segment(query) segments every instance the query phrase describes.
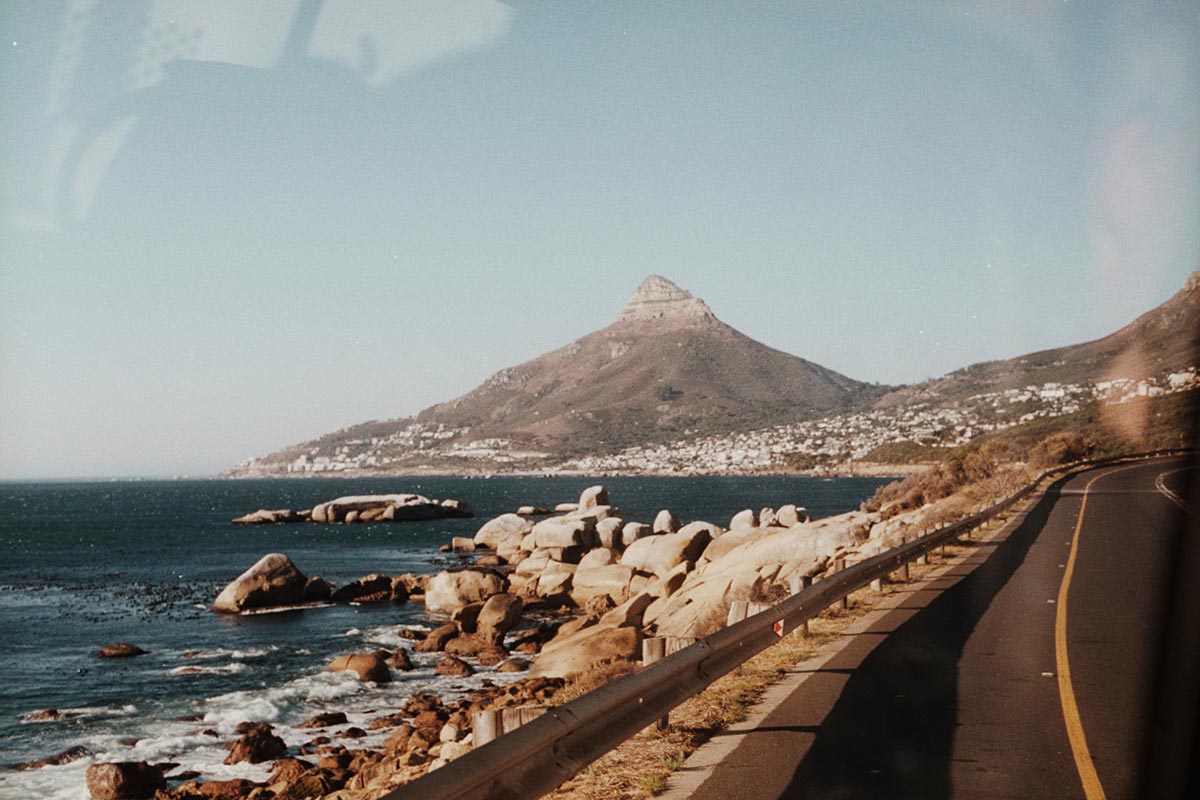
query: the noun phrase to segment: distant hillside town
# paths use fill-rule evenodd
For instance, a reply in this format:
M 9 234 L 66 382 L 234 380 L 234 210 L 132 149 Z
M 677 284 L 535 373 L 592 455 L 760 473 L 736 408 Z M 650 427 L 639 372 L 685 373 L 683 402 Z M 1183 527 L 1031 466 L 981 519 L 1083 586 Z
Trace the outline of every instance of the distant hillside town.
M 463 471 L 610 474 L 750 474 L 788 470 L 819 474 L 851 470 L 883 445 L 910 444 L 953 449 L 977 438 L 1042 418 L 1051 418 L 1079 412 L 1087 403 L 1123 404 L 1139 398 L 1152 398 L 1200 388 L 1200 375 L 1195 367 L 1158 378 L 1119 378 L 1084 384 L 1049 383 L 983 393 L 943 405 L 921 402 L 910 405 L 850 413 L 747 432 L 690 437 L 668 444 L 633 446 L 614 453 L 559 460 L 544 452 L 513 450 L 511 441 L 500 438 L 468 440 L 469 429 L 414 423 L 389 436 L 344 441 L 329 453 L 316 446 L 283 466 L 284 473 L 295 476 L 328 474 L 357 475 L 391 474 L 398 467 L 418 470 Z M 237 467 L 246 474 L 279 474 L 278 467 L 251 459 Z

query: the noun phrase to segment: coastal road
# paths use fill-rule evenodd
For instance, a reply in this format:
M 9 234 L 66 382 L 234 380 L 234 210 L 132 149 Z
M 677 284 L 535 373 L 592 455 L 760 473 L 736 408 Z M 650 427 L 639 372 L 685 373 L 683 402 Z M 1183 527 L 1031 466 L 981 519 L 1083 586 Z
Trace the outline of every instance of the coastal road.
M 723 745 L 727 752 L 711 772 L 683 777 L 687 795 L 701 800 L 795 798 L 1127 798 L 1142 792 L 1150 726 L 1173 585 L 1173 569 L 1192 509 L 1187 489 L 1196 473 L 1188 461 L 1177 457 L 1109 466 L 1069 476 L 1052 485 L 1032 507 L 939 578 L 906 592 L 892 610 L 882 613 L 831 658 L 798 677 L 800 685 L 752 727 Z

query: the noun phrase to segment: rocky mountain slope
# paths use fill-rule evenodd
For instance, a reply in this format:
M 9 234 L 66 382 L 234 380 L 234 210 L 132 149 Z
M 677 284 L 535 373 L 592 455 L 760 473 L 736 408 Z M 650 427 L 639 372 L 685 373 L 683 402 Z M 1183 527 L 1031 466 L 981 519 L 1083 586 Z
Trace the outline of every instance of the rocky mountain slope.
M 756 342 L 717 319 L 705 303 L 658 275 L 645 279 L 616 321 L 605 328 L 519 366 L 499 372 L 474 391 L 420 413 L 419 422 L 471 428 L 472 437 L 502 437 L 527 441 L 559 451 L 658 439 L 687 430 L 723 430 L 762 426 L 776 420 L 846 410 L 881 392 L 828 369 Z
M 373 448 L 374 467 L 400 462 L 427 466 L 436 451 L 461 445 L 455 464 L 468 464 L 474 451 L 485 460 L 492 449 L 545 454 L 558 458 L 584 452 L 614 450 L 636 443 L 666 441 L 687 434 L 747 430 L 864 407 L 881 396 L 888 389 L 859 382 L 816 364 L 761 344 L 720 321 L 705 303 L 660 275 L 646 278 L 617 319 L 607 327 L 525 363 L 494 374 L 475 390 L 410 418 L 357 425 L 254 461 L 252 475 L 278 471 L 298 458 Z
M 878 405 L 886 407 L 920 401 L 951 401 L 982 393 L 1049 383 L 1074 384 L 1122 378 L 1138 379 L 1158 376 L 1195 367 L 1200 347 L 1200 271 L 1190 275 L 1182 289 L 1161 305 L 1147 312 L 1116 332 L 1097 340 L 1033 353 L 1010 359 L 977 363 L 938 378 L 896 390 L 880 400 Z
M 998 423 L 994 412 L 964 411 L 971 404 L 1002 408 L 1027 417 L 1071 411 L 1089 398 L 1112 395 L 1098 385 L 1118 377 L 1132 380 L 1113 396 L 1197 366 L 1200 349 L 1200 273 L 1193 273 L 1178 294 L 1113 334 L 1094 341 L 971 366 L 923 383 L 893 389 L 864 383 L 754 341 L 717 319 L 704 302 L 659 275 L 647 277 L 613 324 L 530 361 L 496 373 L 475 390 L 409 418 L 360 424 L 237 466 L 227 474 L 242 476 L 321 472 L 365 474 L 490 471 L 498 469 L 538 470 L 567 463 L 590 464 L 599 456 L 640 450 L 636 460 L 647 469 L 646 447 L 670 443 L 702 442 L 705 458 L 727 465 L 740 453 L 719 454 L 716 438 L 732 443 L 725 449 L 746 450 L 743 433 L 778 438 L 780 428 L 828 417 L 879 427 L 900 414 L 928 436 L 924 428 L 980 428 Z M 837 425 L 819 432 L 793 431 L 819 450 Z

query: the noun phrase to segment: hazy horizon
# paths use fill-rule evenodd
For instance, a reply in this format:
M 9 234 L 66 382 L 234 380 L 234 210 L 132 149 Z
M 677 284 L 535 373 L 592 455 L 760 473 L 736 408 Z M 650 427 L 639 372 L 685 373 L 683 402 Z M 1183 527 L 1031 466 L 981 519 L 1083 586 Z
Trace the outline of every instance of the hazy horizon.
M 0 291 L 0 479 L 202 475 L 357 422 L 404 417 L 473 389 L 488 376 L 610 324 L 645 275 L 657 272 L 706 301 L 720 319 L 760 342 L 866 382 L 909 384 L 973 364 L 1099 338 L 1170 298 L 1200 264 L 1200 61 L 1200 7 L 1186 2 L 859 5 L 760 3 L 751 10 L 630 4 L 454 2 L 375 6 L 333 3 L 140 0 L 117 4 L 17 1 L 0 6 L 4 98 Z

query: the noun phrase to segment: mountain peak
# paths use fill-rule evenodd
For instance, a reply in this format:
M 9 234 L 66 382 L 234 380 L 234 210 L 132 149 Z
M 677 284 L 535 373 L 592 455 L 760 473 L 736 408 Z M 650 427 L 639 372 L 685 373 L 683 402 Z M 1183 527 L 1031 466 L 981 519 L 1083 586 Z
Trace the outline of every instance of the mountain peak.
M 701 300 L 662 276 L 653 274 L 644 279 L 618 318 L 619 321 L 663 321 L 667 320 L 690 321 L 704 321 L 716 319 L 709 307 Z

